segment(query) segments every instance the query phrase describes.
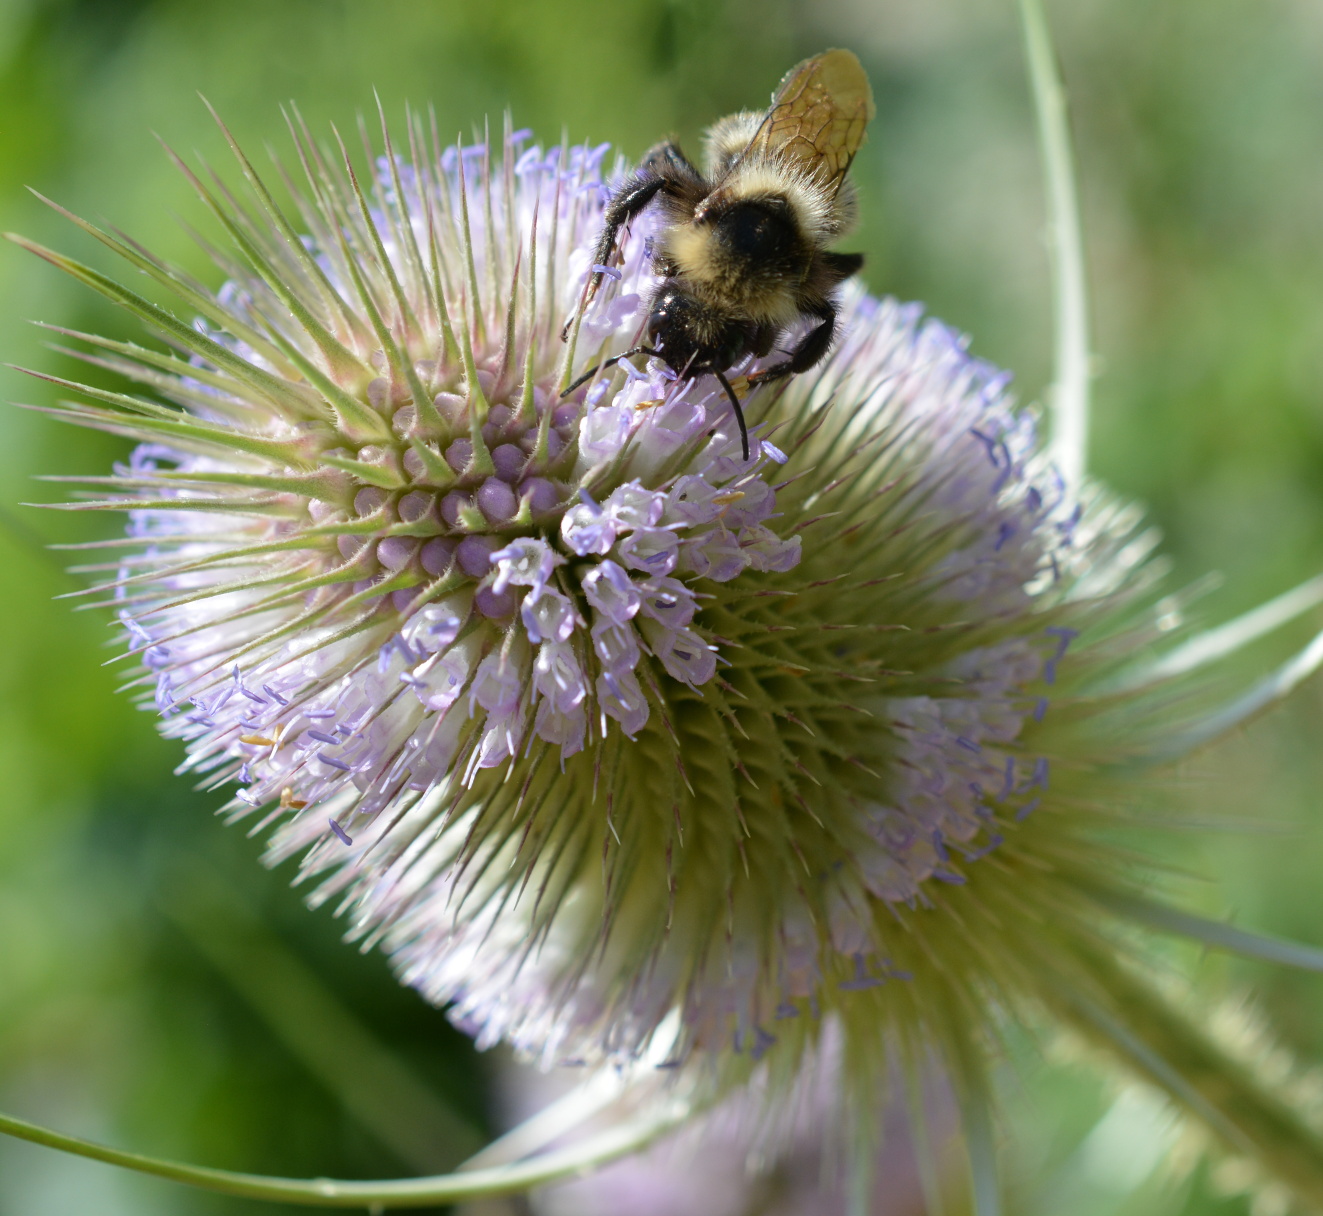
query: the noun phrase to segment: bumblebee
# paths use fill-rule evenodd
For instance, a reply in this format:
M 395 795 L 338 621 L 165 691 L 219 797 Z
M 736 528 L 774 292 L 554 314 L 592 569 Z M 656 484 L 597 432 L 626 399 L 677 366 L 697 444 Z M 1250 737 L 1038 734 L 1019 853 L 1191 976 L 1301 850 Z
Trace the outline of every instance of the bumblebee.
M 828 50 L 793 67 L 782 80 L 766 113 L 740 112 L 717 122 L 706 134 L 703 172 L 691 163 L 674 141 L 662 141 L 648 152 L 633 175 L 611 197 L 593 262 L 606 268 L 615 256 L 621 228 L 655 201 L 666 221 L 654 244 L 654 268 L 663 278 L 651 298 L 644 342 L 588 371 L 565 390 L 567 396 L 603 368 L 639 354 L 657 356 L 684 379 L 712 373 L 728 395 L 739 425 L 745 460 L 749 455 L 747 428 L 739 399 L 725 372 L 748 355 L 767 356 L 790 325 L 804 317 L 817 321 L 779 361 L 748 377 L 751 387 L 805 371 L 824 358 L 834 338 L 837 313 L 832 291 L 862 267 L 862 255 L 830 252 L 826 247 L 852 227 L 856 212 L 855 190 L 846 176 L 875 111 L 869 82 L 857 57 L 847 50 Z M 580 312 L 597 293 L 605 271 L 597 269 L 587 285 Z

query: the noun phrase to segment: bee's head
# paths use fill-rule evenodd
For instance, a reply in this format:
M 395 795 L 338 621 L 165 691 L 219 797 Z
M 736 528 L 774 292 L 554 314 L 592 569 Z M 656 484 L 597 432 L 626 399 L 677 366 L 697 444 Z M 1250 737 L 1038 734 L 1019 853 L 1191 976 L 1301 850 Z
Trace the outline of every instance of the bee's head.
M 701 306 L 695 298 L 673 283 L 663 285 L 653 299 L 647 325 L 647 339 L 650 344 L 660 347 L 667 362 L 677 371 L 698 361 L 701 336 L 697 322 Z
M 671 279 L 659 289 L 652 302 L 647 325 L 647 339 L 650 344 L 659 347 L 667 363 L 678 372 L 689 369 L 727 368 L 747 350 L 751 337 L 749 326 L 710 306 Z

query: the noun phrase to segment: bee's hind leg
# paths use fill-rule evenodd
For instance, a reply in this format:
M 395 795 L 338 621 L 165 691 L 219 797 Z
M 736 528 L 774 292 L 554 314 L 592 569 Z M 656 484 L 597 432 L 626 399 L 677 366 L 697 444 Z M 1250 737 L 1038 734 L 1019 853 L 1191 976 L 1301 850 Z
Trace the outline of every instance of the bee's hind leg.
M 837 309 L 830 300 L 822 299 L 804 310 L 821 319 L 819 324 L 811 329 L 790 353 L 788 360 L 747 376 L 750 383 L 755 385 L 780 379 L 809 370 L 824 358 L 831 346 L 835 335 L 837 316 Z

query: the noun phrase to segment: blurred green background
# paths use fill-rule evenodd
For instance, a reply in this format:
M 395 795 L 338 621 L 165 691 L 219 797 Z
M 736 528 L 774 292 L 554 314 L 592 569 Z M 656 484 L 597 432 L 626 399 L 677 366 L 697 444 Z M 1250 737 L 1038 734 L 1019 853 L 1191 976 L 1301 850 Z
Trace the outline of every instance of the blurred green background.
M 693 144 L 706 121 L 765 99 L 786 66 L 827 45 L 849 45 L 866 61 L 879 102 L 878 122 L 856 166 L 866 220 L 857 239 L 873 289 L 919 300 L 972 336 L 975 351 L 1016 371 L 1023 400 L 1036 399 L 1048 375 L 1051 338 L 1037 150 L 1012 0 L 228 0 L 0 0 L 0 224 L 109 268 L 109 257 L 25 193 L 30 184 L 84 215 L 105 220 L 216 282 L 175 217 L 212 229 L 151 135 L 225 165 L 224 147 L 196 94 L 207 94 L 252 153 L 285 140 L 278 104 L 294 97 L 316 131 L 372 108 L 374 86 L 393 117 L 409 102 L 435 104 L 443 130 L 465 131 L 508 108 L 543 139 L 610 140 L 632 156 L 666 130 Z M 285 875 L 258 867 L 259 845 L 212 816 L 213 803 L 170 774 L 180 753 L 114 690 L 106 617 L 51 600 L 73 585 L 42 543 L 90 538 L 100 522 L 15 505 L 61 494 L 33 474 L 103 472 L 124 451 L 118 443 L 6 409 L 0 464 L 0 1108 L 120 1145 L 230 1168 L 295 1175 L 384 1176 L 450 1165 L 492 1127 L 491 1065 L 371 957 L 343 945 L 328 913 L 307 913 Z M 1198 611 L 1220 620 L 1323 569 L 1323 9 L 1313 0 L 1074 0 L 1049 6 L 1072 99 L 1099 353 L 1092 468 L 1123 495 L 1142 501 L 1166 536 L 1175 588 L 1212 569 L 1227 575 Z M 1180 860 L 1217 881 L 1190 891 L 1209 910 L 1321 944 L 1323 684 L 1318 683 L 1181 776 L 1171 796 L 1214 825 L 1235 818 L 1245 830 L 1189 833 Z M 1200 1170 L 1182 1180 L 1153 1169 L 1163 1140 L 1151 1111 L 1123 1103 L 1074 1065 L 1031 1069 L 1007 1134 L 1015 1213 L 1213 1215 L 1249 1212 Z M 198 1194 L 20 1144 L 0 1142 L 0 1216 L 233 1213 L 275 1209 Z M 29 255 L 0 248 L 0 359 L 45 370 L 70 371 L 28 318 L 137 338 L 133 324 Z M 1201 981 L 1220 991 L 1254 990 L 1302 1059 L 1323 1060 L 1323 982 L 1249 965 L 1194 961 Z M 0 399 L 49 402 L 49 386 L 1 370 Z M 1267 663 L 1307 636 L 1306 622 L 1247 658 Z

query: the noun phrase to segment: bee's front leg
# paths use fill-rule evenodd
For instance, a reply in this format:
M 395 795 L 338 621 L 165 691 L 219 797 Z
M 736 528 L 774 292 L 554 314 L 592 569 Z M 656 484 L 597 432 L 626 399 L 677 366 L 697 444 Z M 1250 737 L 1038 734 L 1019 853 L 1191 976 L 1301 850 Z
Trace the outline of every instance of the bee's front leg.
M 605 210 L 603 228 L 594 255 L 594 265 L 606 265 L 614 252 L 621 227 L 641 212 L 666 185 L 665 177 L 653 175 L 644 170 L 628 181 L 613 195 Z M 592 299 L 599 287 L 603 277 L 603 271 L 596 271 L 591 278 L 586 302 Z
M 603 228 L 592 259 L 595 266 L 607 266 L 614 251 L 621 227 L 641 212 L 666 185 L 666 178 L 649 173 L 645 168 L 637 173 L 620 187 L 609 201 L 605 210 Z M 588 283 L 576 314 L 581 316 L 584 309 L 591 303 L 600 287 L 605 272 L 595 269 Z M 566 341 L 574 320 L 572 316 L 562 329 L 561 340 Z

